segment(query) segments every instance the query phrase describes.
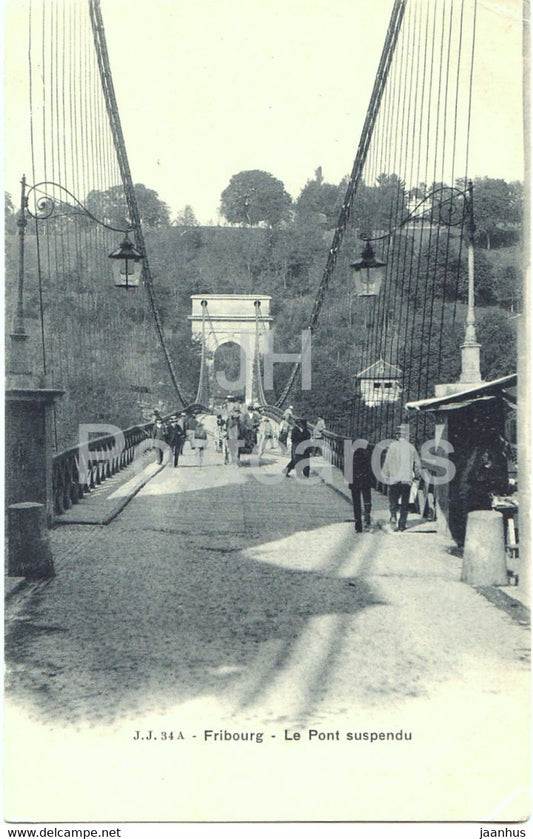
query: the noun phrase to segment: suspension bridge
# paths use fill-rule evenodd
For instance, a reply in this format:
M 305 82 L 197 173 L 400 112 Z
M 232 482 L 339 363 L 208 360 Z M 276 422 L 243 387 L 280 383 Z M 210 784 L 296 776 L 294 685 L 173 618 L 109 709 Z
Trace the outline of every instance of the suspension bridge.
M 372 444 L 392 438 L 399 423 L 409 418 L 413 442 L 418 446 L 434 436 L 436 411 L 406 409 L 432 397 L 443 383 L 458 382 L 465 388 L 481 385 L 480 348 L 476 337 L 474 244 L 476 195 L 469 178 L 477 3 L 394 3 L 366 116 L 335 227 L 324 253 L 324 268 L 308 311 L 293 321 L 293 349 L 273 346 L 270 310 L 264 312 L 268 294 L 249 295 L 255 309 L 248 313 L 221 313 L 235 319 L 232 334 L 245 357 L 243 397 L 278 421 L 291 401 L 302 416 L 313 412 L 343 417 L 328 428 L 325 436 L 342 469 L 344 439 L 367 439 Z M 133 453 L 141 432 L 151 433 L 149 409 L 164 405 L 167 415 L 195 409 L 213 411 L 216 380 L 214 358 L 229 338 L 212 326 L 220 305 L 211 294 L 193 294 L 192 315 L 169 308 L 166 290 L 157 287 L 152 266 L 159 257 L 144 236 L 150 209 L 135 192 L 115 94 L 100 3 L 43 4 L 29 10 L 29 120 L 31 186 L 24 179 L 19 213 L 18 294 L 8 295 L 8 313 L 15 321 L 7 371 L 15 388 L 38 383 L 48 393 L 54 477 L 45 492 L 49 520 L 82 499 L 110 469 L 108 464 L 90 456 L 89 480 L 80 474 L 79 430 L 81 425 L 100 423 L 124 430 L 125 450 Z M 302 358 L 312 357 L 312 363 L 328 365 L 327 347 L 346 345 L 343 357 L 351 369 L 333 394 L 308 394 L 302 387 Z M 129 264 L 142 266 L 143 282 L 127 278 L 114 293 L 100 278 L 108 276 L 107 257 L 124 235 L 137 255 Z M 27 468 L 15 457 L 10 501 L 28 500 Z M 179 324 L 190 319 L 197 355 L 188 350 L 179 369 Z M 271 374 L 273 361 L 294 359 L 289 377 L 265 386 L 265 356 Z M 512 444 L 516 410 L 506 396 L 502 435 Z M 109 433 L 99 448 L 113 447 L 117 441 Z M 128 457 L 115 457 L 111 472 Z
M 31 3 L 28 25 L 31 158 L 17 215 L 18 247 L 8 259 L 7 313 L 14 323 L 8 356 L 7 473 L 6 501 L 10 512 L 10 598 L 13 626 L 7 653 L 15 663 L 33 661 L 33 683 L 20 668 L 13 677 L 14 693 L 50 717 L 109 719 L 139 711 L 151 690 L 154 709 L 216 696 L 225 712 L 274 721 L 284 716 L 303 727 L 315 719 L 319 707 L 326 726 L 353 701 L 354 674 L 358 673 L 357 701 L 369 708 L 395 692 L 403 709 L 423 681 L 445 707 L 446 691 L 437 686 L 469 629 L 466 617 L 450 625 L 443 602 L 480 622 L 478 651 L 498 634 L 498 667 L 511 673 L 519 695 L 525 672 L 519 650 L 527 609 L 493 589 L 519 578 L 516 530 L 509 527 L 509 477 L 517 479 L 516 370 L 491 381 L 482 381 L 475 303 L 475 184 L 471 184 L 470 133 L 478 7 L 476 0 L 395 0 L 364 123 L 334 229 L 325 231 L 323 269 L 308 309 L 295 317 L 292 346 L 275 346 L 275 326 L 285 301 L 260 288 L 236 294 L 190 287 L 190 310 L 176 309 L 161 288 L 157 247 L 146 231 L 148 210 L 135 188 L 120 119 L 99 0 Z M 355 544 L 347 468 L 357 438 L 375 447 L 408 421 L 416 449 L 433 440 L 432 454 L 455 451 L 456 478 L 441 487 L 432 457 L 424 463 L 430 477 L 411 500 L 409 529 L 392 546 L 385 484 L 373 484 L 373 523 Z M 490 447 L 492 461 L 504 455 L 504 476 L 491 487 L 503 500 L 500 579 L 481 584 L 490 604 L 459 580 L 464 571 L 456 549 L 464 544 L 469 501 L 467 478 Z M 247 416 L 249 405 L 275 429 L 270 445 L 260 452 L 254 445 L 235 469 L 216 445 L 216 414 Z M 326 417 L 309 478 L 282 479 L 290 452 L 276 443 L 283 420 L 313 413 Z M 308 366 L 326 364 L 334 346 L 347 346 L 349 391 L 336 389 L 344 411 L 335 412 L 330 391 L 318 395 L 304 385 Z M 169 459 L 156 463 L 154 407 L 168 424 L 178 419 L 192 430 L 175 469 Z M 66 602 L 65 649 L 75 666 L 60 667 L 48 636 L 35 645 L 24 639 L 20 620 L 53 625 Z M 92 642 L 111 658 L 86 659 L 83 625 L 89 607 L 103 616 Z M 217 356 L 228 343 L 237 344 L 239 361 L 232 377 L 217 368 Z M 394 661 L 385 651 L 398 619 L 406 638 Z M 168 683 L 161 678 L 178 635 L 182 659 Z M 194 422 L 207 426 L 208 444 L 202 461 L 194 444 Z M 46 681 L 43 654 L 57 677 L 45 700 L 35 698 Z M 432 665 L 419 631 L 422 625 L 441 649 Z M 465 665 L 460 675 L 473 702 L 478 671 Z M 375 671 L 361 660 L 359 625 L 377 663 Z M 117 287 L 107 284 L 109 255 L 119 256 Z M 32 546 L 20 539 L 28 515 L 37 534 Z M 512 754 L 522 754 L 519 726 L 511 726 Z M 176 321 L 191 329 L 188 349 L 177 338 Z M 125 657 L 143 678 L 134 685 L 121 664 Z M 148 637 L 138 625 L 139 605 L 152 627 Z M 522 761 L 505 769 L 518 787 Z M 110 590 L 119 592 L 115 609 L 106 602 Z M 337 413 L 344 418 L 332 428 L 326 418 Z M 490 692 L 494 674 L 488 672 L 482 689 Z M 416 610 L 401 615 L 402 597 Z M 53 580 L 44 595 L 37 579 Z M 496 605 L 518 620 L 506 623 Z M 451 647 L 441 642 L 453 630 Z M 481 736 L 470 712 L 465 717 Z

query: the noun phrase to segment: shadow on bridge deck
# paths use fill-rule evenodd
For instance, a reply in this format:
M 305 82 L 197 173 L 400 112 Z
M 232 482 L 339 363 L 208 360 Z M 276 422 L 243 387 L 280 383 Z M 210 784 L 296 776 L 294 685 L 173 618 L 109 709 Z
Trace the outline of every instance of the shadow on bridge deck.
M 11 691 L 46 717 L 73 722 L 85 719 L 104 722 L 152 708 L 160 709 L 201 696 L 215 696 L 239 709 L 262 696 L 276 672 L 294 658 L 309 623 L 335 616 L 307 675 L 309 700 L 319 684 L 325 684 L 343 629 L 343 619 L 380 602 L 367 581 L 344 568 L 354 542 L 349 507 L 320 483 L 282 479 L 272 487 L 260 483 L 250 467 L 221 466 L 213 454 L 202 467 L 197 466 L 194 453 L 187 454 L 178 470 L 167 466 L 135 498 L 118 519 L 105 528 L 78 527 L 60 528 L 52 533 L 57 577 L 47 584 L 32 584 L 20 601 L 8 629 L 6 650 L 11 672 Z M 263 475 L 273 481 L 284 465 L 277 457 L 267 456 Z M 299 713 L 305 712 L 300 695 Z
M 429 696 L 443 681 L 459 678 L 475 649 L 482 655 L 488 632 L 503 661 L 510 643 L 498 630 L 499 612 L 484 601 L 479 630 L 472 632 L 469 610 L 481 611 L 475 591 L 459 583 L 460 561 L 447 552 L 447 543 L 435 534 L 388 534 L 383 530 L 356 536 L 347 501 L 320 481 L 279 478 L 284 461 L 271 453 L 263 467 L 220 466 L 220 456 L 210 452 L 199 467 L 196 453 L 188 451 L 179 468 L 164 467 L 108 527 L 61 527 L 52 532 L 57 578 L 47 583 L 28 586 L 10 606 L 6 641 L 9 698 L 40 720 L 75 725 L 108 725 L 171 713 L 201 715 L 209 708 L 209 720 L 290 722 L 299 725 L 362 709 L 389 708 Z M 384 498 L 374 496 L 378 518 L 386 515 Z M 469 636 L 468 657 L 463 649 L 466 632 Z

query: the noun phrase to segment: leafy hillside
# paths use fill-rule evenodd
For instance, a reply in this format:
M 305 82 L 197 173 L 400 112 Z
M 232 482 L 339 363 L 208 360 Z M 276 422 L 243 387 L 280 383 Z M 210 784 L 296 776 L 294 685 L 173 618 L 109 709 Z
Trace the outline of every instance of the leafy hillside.
M 312 419 L 324 414 L 330 427 L 349 432 L 358 398 L 355 375 L 383 354 L 403 370 L 403 400 L 432 395 L 435 382 L 457 379 L 464 333 L 467 262 L 456 241 L 444 251 L 436 240 L 422 238 L 417 246 L 407 230 L 398 241 L 408 257 L 389 273 L 387 288 L 376 302 L 356 296 L 348 264 L 359 256 L 360 240 L 348 237 L 329 286 L 312 345 L 312 389 L 301 391 L 298 377 L 289 402 Z M 203 227 L 196 224 L 191 209 L 179 219 L 187 224 L 169 224 L 164 212 L 158 214 L 153 191 L 145 190 L 151 201 L 145 236 L 164 332 L 181 387 L 188 400 L 195 398 L 200 364 L 200 347 L 190 339 L 191 294 L 204 293 L 271 294 L 275 352 L 299 352 L 326 261 L 344 182 L 337 187 L 323 182 L 318 176 L 303 189 L 289 216 L 275 225 Z M 152 407 L 176 408 L 176 399 L 153 324 L 145 289 L 125 293 L 109 285 L 107 266 L 91 254 L 83 266 L 73 237 L 61 239 L 63 269 L 41 272 L 41 295 L 38 280 L 36 240 L 32 234 L 26 236 L 25 304 L 35 371 L 42 369 L 40 314 L 42 304 L 45 323 L 45 344 L 54 383 L 66 387 L 57 424 L 57 446 L 61 448 L 76 441 L 78 422 L 110 422 L 124 427 L 147 418 Z M 522 275 L 519 225 L 492 222 L 482 204 L 484 228 L 476 236 L 476 310 L 478 337 L 482 345 L 482 375 L 488 380 L 516 369 L 516 317 L 521 305 Z M 6 204 L 6 313 L 8 335 L 14 310 L 18 246 L 12 205 Z M 395 180 L 386 177 L 361 203 L 359 229 L 363 228 L 365 213 L 375 216 Z M 274 392 L 266 394 L 273 402 L 284 386 L 291 364 L 274 365 Z M 414 277 L 412 265 L 432 266 L 419 276 Z M 428 323 L 429 299 L 436 303 L 432 323 Z M 98 196 L 92 196 L 96 211 L 102 202 Z M 52 236 L 40 245 L 51 248 Z M 115 210 L 106 206 L 107 218 Z

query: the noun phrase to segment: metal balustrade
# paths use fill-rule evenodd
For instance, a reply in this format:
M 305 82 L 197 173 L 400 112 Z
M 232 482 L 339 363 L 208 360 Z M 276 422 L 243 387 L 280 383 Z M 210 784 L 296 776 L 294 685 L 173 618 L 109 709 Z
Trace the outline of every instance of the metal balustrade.
M 84 445 L 80 444 L 69 448 L 54 456 L 52 462 L 52 474 L 54 505 L 54 512 L 57 517 L 77 503 L 104 481 L 114 475 L 133 461 L 138 444 L 152 435 L 153 422 L 140 426 L 134 426 L 122 431 L 124 442 L 122 447 L 118 447 L 116 436 L 112 434 L 95 438 Z
M 115 435 L 111 434 L 95 438 L 84 445 L 80 444 L 71 447 L 55 455 L 52 460 L 52 478 L 55 516 L 59 516 L 81 501 L 107 479 L 113 476 L 134 461 L 138 444 L 152 436 L 154 422 L 136 425 L 122 431 L 124 444 L 120 449 Z M 329 447 L 331 463 L 342 470 L 344 465 L 344 437 L 331 431 L 325 430 L 323 436 Z M 283 411 L 273 406 L 264 406 L 259 410 L 279 425 L 283 417 Z M 315 426 L 309 425 L 311 432 Z M 199 408 L 204 406 L 193 406 Z

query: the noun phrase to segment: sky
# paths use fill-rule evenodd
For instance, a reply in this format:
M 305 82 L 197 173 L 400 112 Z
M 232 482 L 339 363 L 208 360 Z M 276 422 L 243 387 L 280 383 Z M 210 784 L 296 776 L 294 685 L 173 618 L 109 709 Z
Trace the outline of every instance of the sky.
M 155 190 L 170 207 L 172 216 L 190 204 L 201 223 L 218 223 L 220 195 L 234 173 L 249 169 L 262 169 L 279 178 L 294 199 L 320 165 L 326 182 L 338 183 L 351 169 L 366 112 L 392 8 L 391 0 L 194 0 L 101 0 L 109 56 L 133 180 Z M 507 180 L 523 179 L 522 84 L 522 0 L 479 0 L 471 142 L 471 176 L 503 177 Z M 27 0 L 3 0 L 5 16 L 4 188 L 16 196 L 21 174 L 29 169 L 20 138 L 27 132 L 28 104 L 19 84 L 25 72 L 24 30 Z

